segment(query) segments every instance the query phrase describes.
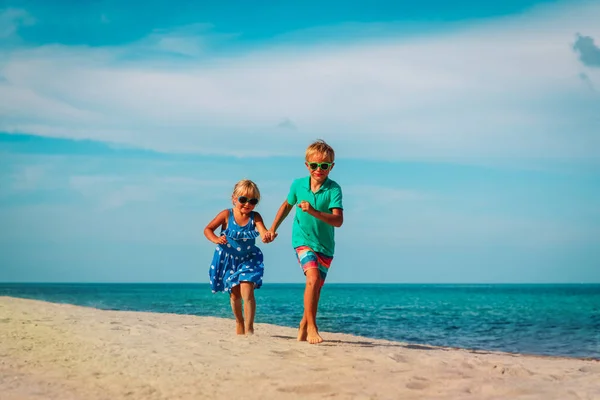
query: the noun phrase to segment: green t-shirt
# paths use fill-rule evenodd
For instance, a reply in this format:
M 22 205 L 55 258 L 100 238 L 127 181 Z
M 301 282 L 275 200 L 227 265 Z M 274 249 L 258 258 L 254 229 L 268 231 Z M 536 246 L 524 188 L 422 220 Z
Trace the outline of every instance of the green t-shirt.
M 313 250 L 324 254 L 333 258 L 335 248 L 334 231 L 334 227 L 295 207 L 296 209 L 292 232 L 292 244 L 294 248 L 301 246 L 308 246 Z M 292 184 L 286 201 L 291 205 L 295 206 L 302 201 L 306 201 L 310 203 L 313 208 L 320 212 L 332 213 L 332 209 L 336 208 L 343 209 L 342 200 L 342 191 L 340 186 L 334 181 L 328 178 L 317 192 L 313 193 L 310 188 L 310 177 L 303 177 L 295 180 Z

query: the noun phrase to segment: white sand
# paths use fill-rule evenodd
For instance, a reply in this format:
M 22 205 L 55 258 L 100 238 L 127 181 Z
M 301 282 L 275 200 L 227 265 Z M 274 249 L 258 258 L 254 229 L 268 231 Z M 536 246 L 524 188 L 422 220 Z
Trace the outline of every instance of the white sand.
M 600 361 L 528 356 L 407 345 L 400 343 L 323 332 L 324 343 L 318 345 L 296 342 L 296 329 L 257 323 L 254 337 L 241 337 L 234 335 L 234 320 L 182 315 L 132 312 L 104 311 L 90 308 L 5 297 L 0 297 L 0 400 L 27 399 L 219 399 L 559 399 L 600 399 Z

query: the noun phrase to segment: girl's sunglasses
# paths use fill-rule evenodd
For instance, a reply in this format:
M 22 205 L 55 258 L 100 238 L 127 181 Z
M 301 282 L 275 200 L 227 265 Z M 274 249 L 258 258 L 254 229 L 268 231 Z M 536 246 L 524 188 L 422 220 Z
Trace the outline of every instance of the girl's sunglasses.
M 329 170 L 333 164 L 334 163 L 330 163 L 325 162 L 321 163 L 308 163 L 308 165 L 311 170 L 315 170 L 318 168 L 325 171 L 325 170 Z
M 241 205 L 242 204 L 248 203 L 252 205 L 257 205 L 259 201 L 259 199 L 255 198 L 249 198 L 245 196 L 241 196 L 239 198 L 238 196 L 238 201 Z

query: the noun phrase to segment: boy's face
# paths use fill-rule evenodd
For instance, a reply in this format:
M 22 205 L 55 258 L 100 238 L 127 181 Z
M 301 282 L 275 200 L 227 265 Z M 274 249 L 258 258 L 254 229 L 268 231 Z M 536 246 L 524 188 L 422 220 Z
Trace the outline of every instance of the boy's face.
M 305 164 L 310 174 L 311 179 L 319 183 L 323 183 L 327 178 L 330 172 L 334 165 L 333 161 L 323 154 L 315 153 L 306 160 Z

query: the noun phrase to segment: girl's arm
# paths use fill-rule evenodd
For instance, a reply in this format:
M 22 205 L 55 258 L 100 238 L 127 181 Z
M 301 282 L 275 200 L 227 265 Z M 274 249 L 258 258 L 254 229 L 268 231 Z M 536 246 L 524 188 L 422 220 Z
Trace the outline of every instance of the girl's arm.
M 259 233 L 264 240 L 265 236 L 266 238 L 267 230 L 265 226 L 261 215 L 257 212 L 255 212 L 255 221 L 256 227 Z
M 229 212 L 228 210 L 223 210 L 206 226 L 204 230 L 204 234 L 208 240 L 216 244 L 226 244 L 228 239 L 224 236 L 217 237 L 214 232 L 220 225 L 223 229 L 226 225 Z

